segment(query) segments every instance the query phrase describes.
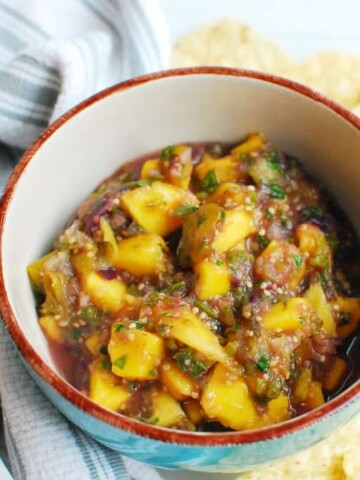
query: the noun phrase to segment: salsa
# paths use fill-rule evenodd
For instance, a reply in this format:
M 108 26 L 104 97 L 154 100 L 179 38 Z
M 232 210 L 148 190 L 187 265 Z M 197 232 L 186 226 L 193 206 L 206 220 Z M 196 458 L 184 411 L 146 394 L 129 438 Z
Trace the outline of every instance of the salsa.
M 144 422 L 164 427 L 200 431 L 252 429 L 287 420 L 319 406 L 343 389 L 354 376 L 354 359 L 358 353 L 356 332 L 360 318 L 359 283 L 359 245 L 351 227 L 333 200 L 320 184 L 309 177 L 296 159 L 280 151 L 259 133 L 251 133 L 239 145 L 207 144 L 196 145 L 182 144 L 167 146 L 161 151 L 125 165 L 102 183 L 79 208 L 48 254 L 28 266 L 28 272 L 36 297 L 40 325 L 48 340 L 55 361 L 68 381 L 98 404 Z

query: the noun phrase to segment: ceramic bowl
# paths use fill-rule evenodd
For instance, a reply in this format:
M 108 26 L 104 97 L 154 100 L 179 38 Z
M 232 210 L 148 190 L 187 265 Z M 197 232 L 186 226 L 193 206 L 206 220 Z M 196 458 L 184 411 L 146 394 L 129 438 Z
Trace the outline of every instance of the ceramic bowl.
M 160 467 L 215 472 L 240 471 L 293 454 L 321 440 L 360 411 L 360 381 L 354 384 L 330 402 L 302 416 L 274 426 L 252 431 L 221 433 L 198 433 L 172 430 L 148 425 L 109 411 L 97 405 L 76 390 L 59 374 L 50 356 L 46 341 L 37 321 L 33 297 L 25 267 L 45 252 L 76 208 L 101 180 L 113 172 L 121 163 L 173 143 L 182 142 L 218 141 L 233 142 L 252 131 L 261 131 L 282 150 L 293 154 L 303 161 L 307 169 L 323 181 L 334 194 L 356 227 L 360 230 L 360 120 L 346 110 L 307 88 L 286 80 L 254 72 L 215 68 L 198 68 L 164 72 L 132 80 L 105 90 L 77 106 L 54 123 L 25 154 L 10 179 L 2 202 L 0 224 L 1 243 L 0 276 L 1 313 L 6 326 L 28 370 L 44 393 L 58 409 L 76 425 L 103 444 L 128 456 Z

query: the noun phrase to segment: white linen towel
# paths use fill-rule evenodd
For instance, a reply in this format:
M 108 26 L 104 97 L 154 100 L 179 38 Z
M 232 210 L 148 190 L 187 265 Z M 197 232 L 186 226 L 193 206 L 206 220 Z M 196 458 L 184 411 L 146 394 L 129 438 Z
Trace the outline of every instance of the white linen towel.
M 0 189 L 20 155 L 53 120 L 84 98 L 112 84 L 143 73 L 159 70 L 167 66 L 169 47 L 166 24 L 157 0 L 0 0 Z M 72 425 L 56 410 L 40 392 L 24 369 L 9 339 L 4 327 L 0 325 L 0 387 L 6 440 L 12 473 L 16 480 L 127 480 L 131 478 L 145 480 L 162 480 L 155 469 L 125 458 L 93 441 Z

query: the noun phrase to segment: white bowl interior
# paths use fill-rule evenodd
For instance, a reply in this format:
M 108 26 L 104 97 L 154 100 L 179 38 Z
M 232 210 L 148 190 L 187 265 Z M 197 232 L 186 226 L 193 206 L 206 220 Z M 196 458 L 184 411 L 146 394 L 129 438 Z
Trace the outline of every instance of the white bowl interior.
M 104 177 L 112 173 L 120 164 L 143 154 L 177 142 L 224 141 L 232 143 L 252 131 L 261 131 L 281 149 L 296 156 L 303 161 L 307 168 L 320 178 L 337 197 L 359 232 L 360 223 L 360 135 L 357 129 L 329 108 L 290 89 L 264 81 L 250 78 L 211 74 L 194 74 L 159 79 L 111 95 L 83 110 L 60 127 L 37 151 L 18 182 L 6 217 L 2 242 L 3 270 L 6 288 L 11 306 L 20 326 L 31 343 L 47 364 L 54 367 L 43 335 L 37 321 L 33 297 L 25 267 L 45 252 L 77 207 Z

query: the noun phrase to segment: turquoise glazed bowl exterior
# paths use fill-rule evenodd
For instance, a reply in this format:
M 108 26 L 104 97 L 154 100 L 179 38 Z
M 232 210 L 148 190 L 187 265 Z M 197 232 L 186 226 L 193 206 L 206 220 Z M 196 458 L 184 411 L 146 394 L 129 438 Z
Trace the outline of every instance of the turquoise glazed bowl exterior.
M 129 81 L 106 90 L 83 102 L 51 125 L 23 157 L 9 181 L 2 201 L 0 217 L 0 308 L 4 323 L 27 369 L 46 396 L 68 419 L 102 444 L 137 460 L 165 468 L 212 472 L 233 472 L 245 470 L 291 455 L 320 441 L 360 411 L 360 384 L 359 380 L 331 401 L 307 414 L 277 425 L 253 431 L 217 433 L 203 433 L 179 431 L 144 424 L 100 407 L 71 386 L 57 370 L 37 321 L 33 298 L 25 266 L 45 252 L 81 201 L 106 177 L 124 162 L 166 145 L 181 142 L 219 141 L 234 142 L 250 131 L 261 131 L 281 149 L 293 154 L 303 161 L 307 169 L 323 181 L 334 194 L 359 232 L 360 224 L 360 120 L 348 111 L 309 89 L 289 81 L 260 73 L 220 68 L 197 68 L 164 72 Z

